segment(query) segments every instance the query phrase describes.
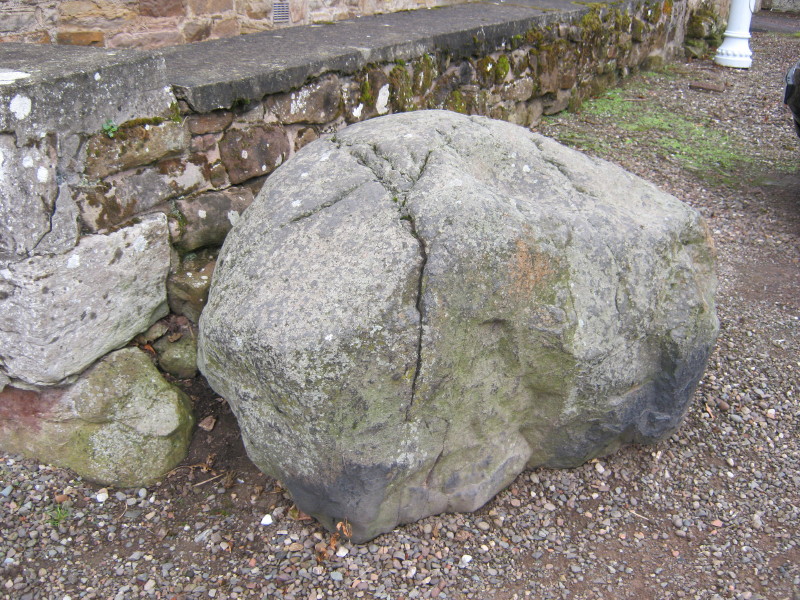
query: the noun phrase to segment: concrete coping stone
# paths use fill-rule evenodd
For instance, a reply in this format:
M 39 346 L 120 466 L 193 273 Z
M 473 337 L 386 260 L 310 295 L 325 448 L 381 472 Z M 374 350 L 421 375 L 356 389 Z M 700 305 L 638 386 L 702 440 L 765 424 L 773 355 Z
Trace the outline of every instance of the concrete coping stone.
M 157 104 L 159 110 L 164 110 L 168 104 L 169 93 L 163 57 L 156 53 L 131 50 L 113 50 L 98 48 L 15 43 L 1 43 L 0 48 L 0 132 L 10 131 L 23 138 L 37 139 L 52 131 L 73 132 L 98 130 L 104 119 L 111 118 L 117 122 L 144 116 Z M 139 100 L 130 92 L 133 85 L 138 90 Z
M 416 58 L 427 52 L 443 50 L 459 57 L 480 53 L 484 47 L 497 47 L 515 35 L 523 34 L 530 29 L 580 17 L 591 9 L 586 6 L 567 0 L 502 0 L 493 2 L 480 1 L 432 9 L 423 9 L 365 17 L 328 24 L 314 24 L 147 51 L 0 43 L 0 96 L 5 96 L 19 88 L 37 86 L 58 87 L 69 81 L 78 86 L 94 83 L 90 78 L 104 68 L 118 68 L 124 90 L 142 89 L 141 74 L 151 70 L 155 79 L 165 76 L 176 97 L 185 101 L 194 112 L 203 113 L 231 107 L 241 102 L 257 101 L 270 94 L 290 91 L 325 73 L 353 73 L 369 65 Z M 0 131 L 12 128 L 8 111 L 0 106 Z M 136 80 L 124 75 L 135 64 Z M 75 111 L 63 110 L 61 115 L 68 120 Z M 29 73 L 31 78 L 15 79 L 17 73 Z M 91 90 L 84 90 L 82 97 L 91 99 Z
M 412 59 L 437 49 L 463 56 L 478 52 L 484 44 L 495 46 L 534 27 L 581 15 L 591 9 L 565 0 L 515 0 L 511 2 L 476 2 L 434 9 L 424 9 L 366 17 L 328 24 L 307 25 L 163 49 L 169 79 L 176 95 L 198 113 L 232 107 L 236 102 L 260 100 L 268 94 L 290 91 L 301 86 L 311 78 L 330 72 L 351 74 L 370 64 Z

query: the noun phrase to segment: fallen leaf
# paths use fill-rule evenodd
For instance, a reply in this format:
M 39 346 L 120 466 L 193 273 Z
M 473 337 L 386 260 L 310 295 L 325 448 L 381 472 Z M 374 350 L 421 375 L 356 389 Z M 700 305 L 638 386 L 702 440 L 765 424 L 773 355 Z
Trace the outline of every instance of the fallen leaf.
M 210 414 L 198 423 L 198 427 L 208 432 L 210 432 L 214 427 L 216 423 L 216 418 Z
M 297 521 L 302 521 L 313 520 L 313 518 L 302 511 L 295 505 L 290 509 L 289 514 L 290 518 Z

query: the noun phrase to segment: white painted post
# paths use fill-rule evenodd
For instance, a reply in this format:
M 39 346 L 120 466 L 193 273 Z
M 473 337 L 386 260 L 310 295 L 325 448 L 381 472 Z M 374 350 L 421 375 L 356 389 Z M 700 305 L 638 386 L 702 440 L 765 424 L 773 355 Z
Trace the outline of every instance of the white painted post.
M 752 53 L 749 46 L 750 32 L 750 25 L 753 9 L 751 5 L 752 0 L 732 0 L 731 7 L 727 29 L 724 34 L 725 38 L 722 44 L 718 49 L 714 59 L 715 62 L 723 66 L 738 68 L 749 68 L 752 63 Z

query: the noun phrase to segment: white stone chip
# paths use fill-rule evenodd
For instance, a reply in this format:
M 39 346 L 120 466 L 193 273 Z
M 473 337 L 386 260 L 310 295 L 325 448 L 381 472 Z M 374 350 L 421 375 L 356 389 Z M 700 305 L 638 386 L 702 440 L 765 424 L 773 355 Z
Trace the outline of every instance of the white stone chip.
M 16 71 L 10 71 L 0 70 L 0 85 L 7 85 L 14 82 L 18 80 L 27 78 L 32 76 L 28 73 Z
M 273 524 L 273 519 L 271 514 L 267 514 L 261 519 L 260 524 L 263 526 L 267 526 Z

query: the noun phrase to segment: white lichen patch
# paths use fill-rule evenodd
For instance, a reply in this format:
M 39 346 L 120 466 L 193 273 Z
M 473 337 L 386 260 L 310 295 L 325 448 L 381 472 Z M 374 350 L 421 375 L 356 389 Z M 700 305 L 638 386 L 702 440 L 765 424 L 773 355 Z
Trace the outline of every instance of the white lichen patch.
M 66 264 L 66 269 L 74 269 L 79 267 L 81 263 L 80 255 L 74 253 L 68 260 Z
M 239 212 L 234 210 L 232 210 L 227 213 L 227 217 L 232 226 L 235 225 L 238 220 L 239 220 L 240 216 Z
M 17 120 L 23 120 L 31 114 L 32 104 L 31 99 L 25 96 L 18 94 L 14 96 L 9 104 L 9 110 L 13 113 Z
M 30 77 L 31 75 L 28 73 L 18 71 L 8 70 L 0 70 L 0 85 L 7 85 L 16 81 Z
M 376 102 L 376 111 L 380 114 L 385 114 L 389 111 L 388 106 L 390 96 L 390 92 L 389 85 L 385 84 L 379 91 L 378 96 Z
M 299 113 L 305 109 L 310 92 L 309 88 L 304 88 L 296 92 L 292 93 L 290 97 L 291 100 L 290 109 L 291 114 L 295 114 Z
M 147 247 L 147 241 L 144 236 L 138 236 L 135 240 L 132 245 L 133 250 L 137 252 L 143 252 Z
M 207 212 L 204 210 L 200 209 L 199 211 L 198 209 L 198 215 L 200 219 L 206 219 L 207 215 Z
M 359 105 L 353 109 L 352 113 L 354 118 L 358 119 L 361 116 L 364 106 L 361 102 Z
M 44 166 L 40 166 L 37 170 L 37 180 L 41 183 L 47 183 L 50 177 L 50 173 L 48 169 Z

